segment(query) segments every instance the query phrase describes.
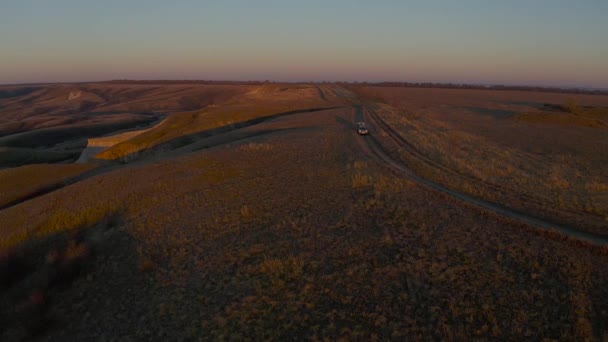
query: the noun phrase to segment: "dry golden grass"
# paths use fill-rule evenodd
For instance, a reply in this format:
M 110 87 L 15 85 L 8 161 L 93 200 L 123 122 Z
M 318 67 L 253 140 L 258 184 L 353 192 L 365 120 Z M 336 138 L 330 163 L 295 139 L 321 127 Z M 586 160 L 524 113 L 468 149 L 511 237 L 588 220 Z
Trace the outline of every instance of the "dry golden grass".
M 68 231 L 74 231 L 93 226 L 119 213 L 122 209 L 119 203 L 111 199 L 101 201 L 89 202 L 87 206 L 83 206 L 68 210 L 64 208 L 57 210 L 52 210 L 38 214 L 34 219 L 25 217 L 17 217 L 13 216 L 10 220 L 3 223 L 0 227 L 1 231 L 0 240 L 0 250 L 6 250 L 30 240 L 34 240 L 43 239 L 49 236 Z M 95 198 L 91 196 L 91 201 Z
M 89 170 L 93 169 L 96 165 L 86 164 L 38 164 L 2 170 L 0 170 L 0 207 L 27 197 L 40 191 L 78 175 Z
M 244 94 L 252 87 L 233 85 L 228 86 L 192 84 L 188 85 L 170 84 L 161 85 L 149 84 L 144 85 L 130 84 L 98 84 L 53 85 L 38 87 L 29 91 L 17 91 L 16 95 L 0 99 L 0 107 L 3 111 L 0 119 L 0 167 L 11 167 L 35 163 L 54 162 L 78 158 L 82 146 L 66 149 L 65 143 L 81 145 L 89 138 L 98 137 L 122 130 L 139 128 L 149 125 L 170 112 L 189 110 L 196 110 L 230 101 L 233 97 Z M 9 150 L 1 150 L 7 146 Z
M 589 183 L 587 183 L 586 187 L 591 191 L 597 192 L 599 193 L 604 192 L 608 192 L 608 184 L 606 183 L 602 183 L 597 181 L 593 181 Z
M 542 108 L 544 111 L 525 112 L 515 116 L 516 120 L 526 121 L 531 123 L 556 124 L 573 127 L 574 126 L 601 128 L 608 129 L 608 107 L 604 106 L 583 106 L 576 98 L 566 98 L 562 105 L 557 104 L 549 105 L 545 104 Z
M 608 198 L 600 185 L 608 176 L 602 167 L 608 160 L 608 137 L 601 128 L 580 127 L 576 125 L 560 126 L 539 126 L 518 121 L 518 116 L 508 117 L 493 117 L 484 113 L 496 110 L 516 112 L 522 106 L 543 106 L 543 101 L 563 102 L 567 95 L 509 92 L 499 93 L 484 91 L 397 89 L 373 89 L 362 92 L 389 104 L 377 104 L 374 108 L 381 117 L 400 132 L 405 139 L 413 145 L 424 158 L 413 155 L 382 138 L 382 144 L 422 175 L 460 191 L 552 219 L 556 219 L 595 232 L 608 233 L 605 229 L 608 212 Z M 591 105 L 601 105 L 608 102 L 608 97 L 582 97 Z M 579 115 L 559 113 L 550 115 L 569 115 L 583 118 Z M 470 108 L 477 108 L 472 114 Z M 483 111 L 478 108 L 491 108 Z
M 353 176 L 352 180 L 353 188 L 358 188 L 367 187 L 371 185 L 372 184 L 372 180 L 369 176 L 358 173 Z
M 536 112 L 529 113 L 518 114 L 515 118 L 517 120 L 533 123 L 546 124 L 546 123 L 563 125 L 570 127 L 578 126 L 582 127 L 603 128 L 607 130 L 608 126 L 604 121 L 594 117 L 585 117 L 573 114 Z
M 388 171 L 368 156 L 353 128 L 342 123 L 356 121 L 350 108 L 300 114 L 261 124 L 259 129 L 294 128 L 279 134 L 253 137 L 175 157 L 124 166 L 0 212 L 0 233 L 3 237 L 27 230 L 33 235 L 44 232 L 43 227 L 67 228 L 93 224 L 103 213 L 120 212 L 122 224 L 99 235 L 107 242 L 98 249 L 95 267 L 54 302 L 51 310 L 58 322 L 75 322 L 48 331 L 48 339 L 80 340 L 88 337 L 195 340 L 203 336 L 211 340 L 272 339 L 363 340 L 562 339 L 599 339 L 608 329 L 607 303 L 608 253 L 573 243 L 558 236 L 544 236 L 535 229 L 462 204 Z M 0 337 L 9 339 L 17 333 L 9 326 Z M 2 315 L 8 307 L 0 305 Z
M 253 119 L 270 116 L 285 112 L 325 106 L 328 104 L 315 97 L 316 91 L 313 87 L 306 87 L 302 89 L 282 88 L 273 86 L 269 88 L 262 85 L 263 91 L 255 90 L 242 96 L 234 98 L 231 102 L 220 106 L 213 106 L 199 111 L 178 113 L 172 114 L 159 125 L 148 131 L 124 142 L 118 144 L 96 156 L 97 158 L 114 160 L 124 158 L 132 154 L 152 148 L 161 144 L 171 142 L 181 138 L 186 140 L 190 135 L 221 128 L 229 128 L 233 125 Z
M 241 146 L 241 150 L 246 151 L 252 152 L 263 151 L 269 151 L 273 150 L 273 145 L 268 143 L 249 143 Z

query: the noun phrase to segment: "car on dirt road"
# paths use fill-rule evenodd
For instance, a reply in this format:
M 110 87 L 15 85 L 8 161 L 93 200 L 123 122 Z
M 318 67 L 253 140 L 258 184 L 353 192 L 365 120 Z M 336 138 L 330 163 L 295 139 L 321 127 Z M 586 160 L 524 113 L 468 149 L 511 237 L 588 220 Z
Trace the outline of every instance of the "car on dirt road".
M 363 122 L 358 122 L 357 125 L 357 131 L 359 135 L 368 135 L 369 133 L 369 132 L 365 123 Z

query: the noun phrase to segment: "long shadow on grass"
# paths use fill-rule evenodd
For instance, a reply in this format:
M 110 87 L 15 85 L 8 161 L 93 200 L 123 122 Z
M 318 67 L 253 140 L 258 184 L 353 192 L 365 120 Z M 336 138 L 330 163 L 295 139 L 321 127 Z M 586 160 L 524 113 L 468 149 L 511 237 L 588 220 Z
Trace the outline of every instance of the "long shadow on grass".
M 341 117 L 337 116 L 335 116 L 336 121 L 349 130 L 355 131 L 356 127 L 355 123 L 347 120 Z
M 252 119 L 219 127 L 182 136 L 160 144 L 141 150 L 120 158 L 119 161 L 124 162 L 129 162 L 154 155 L 159 152 L 165 152 L 177 149 L 209 137 L 227 133 L 252 126 L 268 121 L 292 115 L 315 112 L 342 108 L 339 106 L 326 107 L 313 108 L 284 112 Z
M 265 136 L 269 136 L 274 134 L 281 133 L 309 131 L 313 131 L 319 129 L 318 127 L 293 127 L 291 128 L 263 129 L 250 132 L 243 132 L 237 135 L 233 135 L 225 138 L 226 139 L 218 139 L 208 138 L 201 141 L 192 143 L 190 146 L 185 146 L 188 151 L 192 152 L 232 143 L 240 142 L 254 138 Z
M 0 99 L 5 99 L 23 96 L 30 94 L 37 90 L 42 89 L 39 87 L 25 87 L 21 88 L 4 90 L 0 90 Z
M 365 120 L 363 109 L 361 105 L 355 105 L 351 107 L 353 108 L 354 119 L 355 121 L 351 121 L 347 120 L 342 117 L 338 116 L 335 116 L 336 121 L 346 128 L 353 131 L 356 131 L 357 127 L 357 126 L 356 122 L 364 122 Z
M 37 189 L 18 198 L 0 206 L 0 210 L 4 210 L 17 205 L 52 192 L 78 182 L 89 178 L 98 175 L 120 168 L 120 165 L 115 165 L 107 164 L 107 165 L 98 167 L 86 172 L 80 174 L 71 178 Z
M 24 147 L 31 148 L 51 146 L 74 139 L 99 137 L 119 130 L 132 129 L 142 125 L 146 126 L 157 121 L 157 117 L 146 117 L 133 120 L 102 122 L 76 123 L 67 125 L 36 129 L 32 130 L 0 137 L 0 146 L 11 147 Z
M 342 108 L 338 106 L 331 107 L 313 108 L 308 109 L 291 111 L 276 114 L 249 120 L 191 134 L 174 139 L 168 142 L 157 145 L 134 153 L 118 160 L 118 162 L 98 159 L 93 160 L 99 162 L 100 166 L 92 170 L 58 183 L 53 184 L 30 193 L 1 206 L 0 210 L 7 209 L 30 200 L 52 192 L 78 182 L 92 177 L 122 168 L 124 163 L 145 159 L 145 157 L 154 155 L 159 152 L 165 152 L 175 150 L 199 141 L 203 139 L 231 132 L 248 127 L 279 118 L 291 115 Z M 254 133 L 249 137 L 257 135 L 274 133 L 279 130 L 268 130 Z M 192 150 L 198 150 L 219 145 L 219 143 L 208 146 L 204 145 Z M 234 141 L 230 140 L 228 141 L 222 141 L 221 145 Z M 233 140 L 235 141 L 246 139 L 247 136 Z
M 516 112 L 515 111 L 500 109 L 491 108 L 475 107 L 461 107 L 464 109 L 471 112 L 481 115 L 486 116 L 490 116 L 499 119 L 508 118 L 516 114 Z
M 157 312 L 160 295 L 153 268 L 142 269 L 134 238 L 125 230 L 119 217 L 102 221 L 96 226 L 74 232 L 64 232 L 38 240 L 31 240 L 6 257 L 0 266 L 4 265 L 7 260 L 12 263 L 11 267 L 21 267 L 21 276 L 4 285 L 0 290 L 0 340 L 28 340 L 36 336 L 52 340 L 119 340 L 128 336 L 146 340 L 153 339 L 151 326 L 157 328 L 152 319 Z

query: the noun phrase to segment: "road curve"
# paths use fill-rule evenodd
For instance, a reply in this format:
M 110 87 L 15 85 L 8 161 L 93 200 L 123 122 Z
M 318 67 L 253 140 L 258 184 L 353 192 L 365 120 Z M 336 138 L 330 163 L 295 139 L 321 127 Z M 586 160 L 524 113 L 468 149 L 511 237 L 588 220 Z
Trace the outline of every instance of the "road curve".
M 379 159 L 387 165 L 416 182 L 426 187 L 440 192 L 467 203 L 496 213 L 508 218 L 529 224 L 549 232 L 559 233 L 572 238 L 594 245 L 602 247 L 608 246 L 608 237 L 585 231 L 576 228 L 545 220 L 526 213 L 520 212 L 497 203 L 492 202 L 450 189 L 440 184 L 424 178 L 418 175 L 406 166 L 389 157 L 383 150 L 380 145 L 372 135 L 364 137 L 369 148 L 375 155 Z M 395 141 L 398 145 L 405 138 L 395 135 L 399 134 L 395 131 L 372 110 L 363 106 L 362 109 L 357 111 L 357 120 L 362 121 L 367 116 L 374 125 L 387 133 L 389 138 Z

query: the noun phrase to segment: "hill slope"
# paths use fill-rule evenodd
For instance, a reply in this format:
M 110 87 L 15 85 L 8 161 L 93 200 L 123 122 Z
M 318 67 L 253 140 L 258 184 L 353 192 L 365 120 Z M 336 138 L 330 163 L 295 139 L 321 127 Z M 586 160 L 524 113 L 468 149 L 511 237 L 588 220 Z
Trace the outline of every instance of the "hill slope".
M 518 337 L 568 339 L 600 338 L 607 331 L 608 255 L 605 249 L 584 245 L 472 206 L 428 188 L 392 170 L 370 150 L 373 143 L 395 157 L 386 135 L 372 126 L 371 137 L 357 136 L 355 129 L 359 114 L 356 96 L 346 89 L 330 86 L 264 87 L 207 110 L 176 115 L 158 134 L 153 152 L 122 164 L 103 165 L 82 180 L 0 211 L 0 233 L 4 247 L 27 240 L 3 259 L 23 266 L 24 275 L 5 286 L 0 295 L 0 337 L 11 340 L 24 338 L 36 327 L 44 340 L 123 339 L 324 339 L 514 339 Z M 191 138 L 178 144 L 165 144 L 185 137 Z M 233 118 L 232 129 L 220 129 Z

